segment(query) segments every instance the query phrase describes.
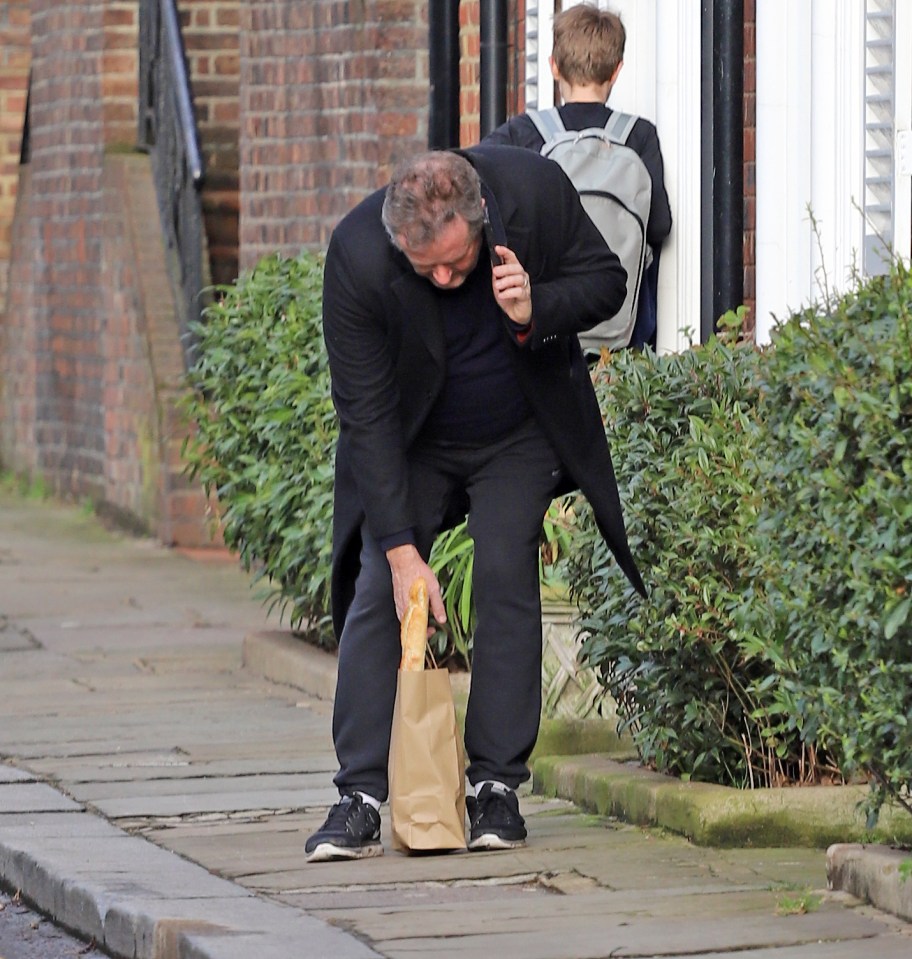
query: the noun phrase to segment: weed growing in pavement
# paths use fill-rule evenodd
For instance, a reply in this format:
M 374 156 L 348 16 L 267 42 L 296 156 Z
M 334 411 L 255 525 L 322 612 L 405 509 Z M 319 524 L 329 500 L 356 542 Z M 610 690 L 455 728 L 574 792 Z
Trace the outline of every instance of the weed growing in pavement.
M 776 913 L 781 916 L 796 915 L 804 915 L 817 910 L 822 903 L 823 899 L 821 895 L 814 893 L 808 888 L 793 895 L 787 894 L 780 895 L 777 900 Z

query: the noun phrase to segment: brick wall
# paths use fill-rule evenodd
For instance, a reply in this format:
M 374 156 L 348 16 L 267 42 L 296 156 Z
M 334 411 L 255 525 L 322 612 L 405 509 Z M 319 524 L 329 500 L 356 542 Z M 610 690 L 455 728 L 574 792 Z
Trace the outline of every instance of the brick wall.
M 138 117 L 138 0 L 106 0 L 102 8 L 103 41 L 101 86 L 102 92 L 104 143 L 108 145 L 122 147 L 135 146 Z
M 19 175 L 19 161 L 26 104 L 29 66 L 31 61 L 29 0 L 11 0 L 0 4 L 0 312 L 6 295 L 11 242 Z
M 426 148 L 428 99 L 427 4 L 418 0 L 268 0 L 243 0 L 241 7 L 241 117 L 240 156 L 241 178 L 241 268 L 249 268 L 263 256 L 277 250 L 292 255 L 304 248 L 323 248 L 337 220 L 370 192 L 387 181 L 391 166 L 402 156 Z
M 179 452 L 186 430 L 176 407 L 182 390 L 183 359 L 148 157 L 123 149 L 135 142 L 137 119 L 136 44 L 137 0 L 31 0 L 31 79 L 29 114 L 29 163 L 17 171 L 19 181 L 11 235 L 9 295 L 0 304 L 0 459 L 6 468 L 41 479 L 60 496 L 91 499 L 97 507 L 156 533 L 164 542 L 199 546 L 210 542 L 205 498 L 183 475 Z M 10 22 L 11 3 L 0 0 L 0 23 Z
M 37 355 L 36 406 L 34 430 L 42 471 L 55 490 L 79 496 L 96 494 L 100 489 L 104 440 L 101 396 L 103 371 L 97 347 L 102 331 L 100 303 L 101 173 L 104 144 L 104 123 L 101 79 L 103 3 L 99 0 L 81 0 L 63 5 L 53 0 L 32 0 L 32 74 L 30 104 L 31 199 L 29 233 L 40 261 L 34 277 L 34 309 L 29 321 L 37 323 L 45 342 Z
M 460 144 L 465 147 L 479 142 L 480 132 L 480 0 L 462 0 L 459 5 L 460 30 L 459 35 L 460 59 L 459 67 L 460 79 Z
M 38 413 L 39 396 L 38 389 L 39 372 L 47 363 L 49 330 L 38 318 L 44 311 L 39 300 L 36 280 L 43 273 L 40 263 L 41 238 L 38 221 L 33 213 L 30 168 L 24 167 L 18 179 L 17 203 L 11 231 L 11 248 L 17 255 L 11 256 L 10 282 L 0 315 L 0 466 L 31 476 L 40 473 L 39 450 L 35 441 L 35 429 Z
M 231 283 L 238 275 L 239 166 L 240 0 L 179 0 L 178 6 L 196 116 L 204 158 L 205 175 L 201 196 L 209 250 L 211 280 L 216 284 Z
M 241 12 L 241 265 L 246 268 L 276 249 L 293 255 L 303 247 L 322 248 L 339 218 L 373 189 L 385 182 L 393 163 L 403 155 L 426 148 L 428 94 L 427 5 L 416 0 L 313 0 L 305 5 L 292 0 L 243 0 Z M 463 0 L 460 4 L 460 144 L 469 146 L 479 140 L 479 69 L 480 63 L 479 0 Z M 508 114 L 523 109 L 521 82 L 524 72 L 524 0 L 515 0 L 509 6 Z
M 104 485 L 101 508 L 115 511 L 120 518 L 153 530 L 163 543 L 200 546 L 210 541 L 207 504 L 201 490 L 184 476 L 180 452 L 187 431 L 178 409 L 183 389 L 184 364 L 177 314 L 160 234 L 147 228 L 159 215 L 149 158 L 139 155 L 114 154 L 106 157 L 103 174 L 104 222 L 102 266 L 106 280 L 103 299 L 106 333 L 100 345 L 104 372 Z

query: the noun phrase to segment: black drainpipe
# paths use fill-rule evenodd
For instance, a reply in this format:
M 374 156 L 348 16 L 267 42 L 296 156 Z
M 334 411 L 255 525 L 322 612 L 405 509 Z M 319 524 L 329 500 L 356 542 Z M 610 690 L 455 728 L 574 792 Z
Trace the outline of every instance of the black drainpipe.
M 428 12 L 429 24 L 429 57 L 430 91 L 428 137 L 428 149 L 444 149 L 459 146 L 459 0 L 431 0 Z
M 481 0 L 480 5 L 480 133 L 482 138 L 506 121 L 507 62 L 507 0 Z
M 717 317 L 743 303 L 743 95 L 744 27 L 743 0 L 704 0 L 702 11 L 702 233 L 701 342 L 705 342 L 715 330 Z

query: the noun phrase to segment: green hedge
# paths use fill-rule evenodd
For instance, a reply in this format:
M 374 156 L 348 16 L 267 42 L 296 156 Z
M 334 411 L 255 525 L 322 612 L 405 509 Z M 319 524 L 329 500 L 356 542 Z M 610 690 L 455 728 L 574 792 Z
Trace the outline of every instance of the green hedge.
M 597 669 L 646 761 L 665 771 L 711 781 L 747 785 L 839 781 L 843 776 L 873 778 L 872 810 L 889 794 L 899 798 L 912 780 L 912 396 L 911 285 L 907 271 L 898 265 L 889 277 L 871 280 L 843 298 L 794 316 L 776 329 L 770 349 L 737 346 L 728 335 L 679 355 L 621 354 L 598 373 L 597 385 L 623 488 L 631 540 L 652 591 L 648 602 L 638 602 L 610 561 L 584 505 L 573 544 L 571 585 L 582 612 L 582 657 Z
M 588 505 L 580 503 L 570 559 L 571 591 L 581 611 L 582 660 L 597 670 L 603 685 L 611 692 L 644 760 L 667 772 L 721 783 L 766 784 L 775 773 L 767 769 L 771 725 L 768 680 L 775 672 L 754 625 L 755 610 L 764 598 L 751 574 L 759 547 L 756 524 L 762 493 L 756 486 L 756 458 L 761 436 L 756 413 L 758 352 L 721 338 L 682 353 L 658 357 L 652 352 L 618 354 L 594 373 L 623 496 L 629 539 L 651 595 L 645 603 L 629 588 L 596 529 Z M 800 737 L 795 735 L 778 761 L 786 778 L 803 753 Z
M 788 680 L 779 687 L 778 698 L 783 714 L 799 716 L 806 736 L 828 744 L 847 773 L 863 772 L 875 782 L 875 806 L 887 793 L 897 796 L 912 783 L 912 277 L 899 265 L 889 276 L 873 279 L 822 311 L 805 311 L 780 328 L 763 369 L 761 415 L 768 432 L 767 489 L 758 527 L 771 548 L 764 553 L 756 574 L 768 582 L 776 655 L 789 664 Z
M 331 646 L 330 609 L 331 519 L 336 418 L 331 400 L 328 364 L 322 341 L 322 257 L 308 253 L 297 258 L 269 256 L 231 286 L 220 288 L 215 302 L 194 330 L 198 358 L 189 375 L 190 392 L 184 409 L 197 428 L 184 450 L 189 470 L 217 500 L 225 544 L 238 552 L 245 569 L 252 570 L 272 601 L 287 616 L 291 626 Z

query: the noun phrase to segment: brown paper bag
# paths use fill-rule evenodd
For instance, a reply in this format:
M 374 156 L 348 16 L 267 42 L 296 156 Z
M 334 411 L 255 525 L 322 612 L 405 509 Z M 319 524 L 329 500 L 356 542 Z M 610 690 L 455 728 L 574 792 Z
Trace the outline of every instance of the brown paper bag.
M 443 668 L 399 672 L 393 719 L 389 759 L 389 802 L 393 847 L 412 851 L 465 849 L 465 780 L 462 738 L 456 719 L 448 671 Z

